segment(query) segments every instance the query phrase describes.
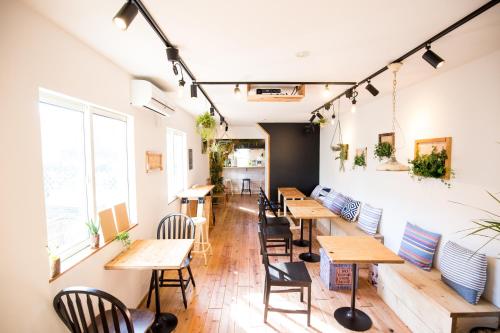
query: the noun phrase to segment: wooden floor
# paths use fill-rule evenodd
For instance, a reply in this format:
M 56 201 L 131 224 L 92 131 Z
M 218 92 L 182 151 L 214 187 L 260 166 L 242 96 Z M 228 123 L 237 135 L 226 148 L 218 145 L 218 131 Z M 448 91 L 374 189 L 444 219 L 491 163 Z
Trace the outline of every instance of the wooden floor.
M 350 304 L 350 291 L 340 292 L 329 291 L 322 283 L 319 276 L 319 263 L 307 263 L 308 269 L 313 279 L 311 328 L 306 326 L 306 315 L 269 312 L 267 325 L 263 321 L 263 291 L 264 271 L 258 249 L 256 197 L 233 195 L 225 207 L 216 208 L 217 225 L 210 228 L 210 238 L 213 248 L 213 254 L 210 258 L 208 265 L 204 266 L 202 257 L 196 257 L 191 264 L 197 288 L 190 286 L 187 291 L 188 309 L 184 310 L 180 288 L 162 288 L 161 293 L 162 312 L 171 312 L 177 315 L 179 322 L 176 332 L 348 332 L 333 319 L 333 310 Z M 370 332 L 409 332 L 409 330 L 377 295 L 376 289 L 367 283 L 367 271 L 361 270 L 359 283 L 360 287 L 357 293 L 357 306 L 367 313 L 372 318 L 373 326 Z M 305 308 L 305 303 L 300 303 L 298 293 L 293 294 L 271 294 L 270 306 L 290 308 Z M 306 248 L 294 247 L 294 260 L 300 260 L 296 257 Z M 318 242 L 314 241 L 314 250 L 318 253 Z M 272 260 L 287 260 L 284 258 L 272 257 Z

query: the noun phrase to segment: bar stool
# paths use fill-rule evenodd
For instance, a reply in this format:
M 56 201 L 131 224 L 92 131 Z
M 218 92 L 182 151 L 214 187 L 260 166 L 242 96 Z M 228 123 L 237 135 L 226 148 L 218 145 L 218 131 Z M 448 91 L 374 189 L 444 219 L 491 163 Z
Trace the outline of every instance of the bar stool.
M 243 178 L 242 181 L 241 195 L 243 195 L 244 192 L 249 192 L 251 196 L 251 180 L 248 178 Z
M 201 253 L 204 257 L 204 262 L 207 266 L 207 254 L 212 255 L 212 248 L 209 239 L 208 227 L 206 217 L 191 217 L 195 225 L 196 234 L 195 238 L 194 247 L 191 253 Z

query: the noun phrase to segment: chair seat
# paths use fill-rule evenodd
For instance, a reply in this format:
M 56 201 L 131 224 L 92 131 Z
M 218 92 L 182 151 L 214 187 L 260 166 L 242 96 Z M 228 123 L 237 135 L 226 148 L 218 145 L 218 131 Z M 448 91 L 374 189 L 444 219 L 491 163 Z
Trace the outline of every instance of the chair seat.
M 267 220 L 268 225 L 282 225 L 289 226 L 290 224 L 290 223 L 287 217 L 283 216 L 278 216 L 280 217 L 268 217 Z
M 276 281 L 281 281 L 285 282 L 288 281 L 292 282 L 296 282 L 313 283 L 304 262 L 286 262 L 284 263 L 274 263 L 269 265 L 269 269 L 271 280 Z
M 265 233 L 266 238 L 287 237 L 291 237 L 292 234 L 290 230 L 289 225 L 267 225 L 264 230 L 264 235 Z
M 154 313 L 148 310 L 136 309 L 129 309 L 131 316 L 133 327 L 135 333 L 144 333 L 148 331 L 152 325 L 154 321 L 155 317 Z M 105 313 L 108 328 L 110 328 L 110 332 L 114 332 L 113 319 L 111 310 L 107 310 Z M 120 329 L 120 332 L 128 332 L 125 321 L 123 317 L 118 310 L 118 317 Z M 105 332 L 101 321 L 101 317 L 99 314 L 96 318 L 98 332 Z M 91 324 L 87 327 L 91 330 Z

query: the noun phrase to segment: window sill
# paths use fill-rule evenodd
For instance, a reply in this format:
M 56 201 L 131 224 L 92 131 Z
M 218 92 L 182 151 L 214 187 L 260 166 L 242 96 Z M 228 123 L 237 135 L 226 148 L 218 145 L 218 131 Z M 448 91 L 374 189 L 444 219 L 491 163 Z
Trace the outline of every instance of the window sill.
M 101 245 L 95 249 L 91 249 L 90 246 L 87 247 L 81 251 L 61 262 L 61 270 L 59 274 L 54 277 L 49 278 L 49 283 L 54 281 L 67 272 L 82 262 L 102 249 L 114 241 L 115 240 L 111 240 Z M 139 225 L 136 223 L 131 226 L 126 230 L 127 232 Z

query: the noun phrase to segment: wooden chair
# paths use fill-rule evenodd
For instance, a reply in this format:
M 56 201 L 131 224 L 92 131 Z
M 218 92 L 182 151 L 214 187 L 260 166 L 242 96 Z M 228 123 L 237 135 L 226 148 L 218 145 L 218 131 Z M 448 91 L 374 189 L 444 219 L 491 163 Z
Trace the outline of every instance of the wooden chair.
M 189 216 L 178 213 L 174 213 L 168 215 L 161 220 L 158 226 L 157 233 L 157 239 L 195 239 L 195 226 L 193 221 Z M 159 287 L 180 287 L 182 292 L 184 306 L 187 310 L 187 303 L 185 291 L 191 281 L 195 288 L 195 281 L 190 266 L 190 262 L 192 258 L 190 253 L 184 262 L 181 268 L 177 270 L 178 274 L 178 279 L 170 279 L 164 278 L 165 270 L 162 270 L 159 278 Z M 151 300 L 151 296 L 154 289 L 155 280 L 152 273 L 147 301 L 147 307 L 149 308 Z M 189 277 L 184 281 L 182 270 L 187 269 Z
M 260 188 L 259 198 L 259 202 L 262 201 L 264 208 L 265 211 L 270 211 L 274 214 L 273 215 L 272 217 L 267 217 L 267 220 L 268 224 L 290 225 L 290 222 L 286 216 L 282 216 L 278 215 L 278 212 L 281 207 L 279 204 L 276 204 L 269 200 L 266 195 L 264 191 Z
M 285 247 L 285 253 L 272 253 L 268 255 L 273 256 L 289 256 L 292 263 L 293 259 L 293 235 L 290 229 L 289 223 L 285 224 L 279 224 L 276 219 L 274 223 L 269 223 L 268 219 L 266 215 L 265 204 L 263 200 L 259 200 L 259 221 L 261 229 L 265 237 L 265 244 L 266 248 L 273 247 Z
M 140 333 L 149 332 L 155 318 L 154 313 L 148 310 L 134 309 L 129 309 L 119 300 L 113 296 L 103 291 L 97 289 L 82 287 L 71 287 L 60 291 L 55 297 L 53 301 L 53 305 L 56 312 L 70 332 L 77 333 L 117 332 L 126 333 Z
M 267 322 L 267 316 L 269 311 L 286 313 L 307 314 L 307 325 L 310 326 L 311 302 L 311 290 L 312 280 L 309 274 L 306 266 L 304 262 L 294 262 L 276 263 L 270 264 L 269 261 L 266 245 L 265 235 L 259 229 L 259 238 L 263 262 L 265 269 L 264 300 L 265 307 L 264 316 L 264 322 Z M 300 301 L 303 302 L 304 288 L 307 288 L 308 295 L 307 310 L 298 310 L 275 308 L 269 306 L 269 298 L 271 293 L 281 293 L 300 292 Z M 273 290 L 272 287 L 285 287 L 289 289 L 278 289 Z

